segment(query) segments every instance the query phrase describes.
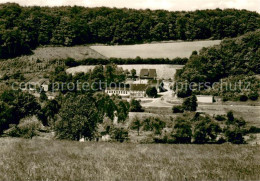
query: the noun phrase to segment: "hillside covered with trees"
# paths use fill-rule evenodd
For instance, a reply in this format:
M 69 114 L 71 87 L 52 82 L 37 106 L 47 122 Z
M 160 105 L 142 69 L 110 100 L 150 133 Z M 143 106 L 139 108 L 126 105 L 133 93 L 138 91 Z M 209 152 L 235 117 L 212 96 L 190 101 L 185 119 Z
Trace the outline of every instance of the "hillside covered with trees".
M 32 49 L 42 45 L 53 45 L 70 46 L 82 44 L 98 43 L 111 44 L 131 44 L 155 41 L 170 40 L 218 39 L 222 39 L 226 37 L 235 37 L 260 28 L 260 17 L 258 13 L 245 10 L 226 9 L 226 10 L 217 9 L 213 10 L 199 10 L 192 12 L 187 12 L 181 11 L 175 12 L 171 12 L 163 10 L 141 10 L 108 8 L 100 7 L 102 8 L 68 7 L 56 7 L 52 8 L 46 7 L 22 7 L 17 4 L 10 3 L 0 4 L 0 58 L 7 58 L 29 53 Z
M 213 84 L 221 80 L 228 83 L 228 85 L 233 82 L 233 89 L 234 87 L 234 83 L 242 82 L 242 86 L 246 86 L 245 84 L 249 82 L 251 83 L 250 90 L 247 94 L 254 94 L 256 95 L 259 90 L 259 80 L 255 76 L 256 74 L 260 74 L 260 43 L 259 45 L 260 37 L 260 30 L 257 30 L 236 38 L 223 40 L 220 45 L 215 45 L 217 46 L 207 48 L 203 48 L 199 53 L 193 52 L 187 63 L 182 70 L 179 71 L 176 75 L 176 80 L 179 82 L 195 83 L 192 88 L 194 92 L 199 92 L 206 89 L 209 90 L 213 85 L 218 88 L 220 87 Z M 220 91 L 220 89 L 216 89 L 218 90 L 213 90 L 214 94 L 218 94 L 224 96 L 224 94 L 229 94 L 229 97 L 235 95 L 235 92 L 230 90 L 226 89 L 226 92 Z M 190 88 L 186 90 L 180 91 L 178 93 L 180 97 L 185 97 L 190 95 L 192 91 Z M 202 85 L 198 87 L 199 83 L 205 83 Z M 256 100 L 254 95 L 252 100 Z M 200 88 L 200 91 L 197 89 Z M 244 92 L 237 92 L 240 93 Z

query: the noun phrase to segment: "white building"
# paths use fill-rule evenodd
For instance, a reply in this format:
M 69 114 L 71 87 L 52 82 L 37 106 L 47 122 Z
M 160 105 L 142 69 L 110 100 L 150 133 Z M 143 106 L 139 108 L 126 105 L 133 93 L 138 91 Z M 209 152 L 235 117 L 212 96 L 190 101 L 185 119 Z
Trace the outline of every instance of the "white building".
M 197 101 L 199 103 L 213 103 L 214 98 L 212 97 L 214 96 L 208 95 L 196 95 Z
M 148 88 L 148 84 L 131 84 L 129 88 L 123 87 L 122 88 L 118 87 L 115 88 L 111 87 L 108 88 L 104 91 L 110 96 L 114 94 L 115 95 L 119 95 L 123 97 L 139 98 L 146 97 L 146 89 Z

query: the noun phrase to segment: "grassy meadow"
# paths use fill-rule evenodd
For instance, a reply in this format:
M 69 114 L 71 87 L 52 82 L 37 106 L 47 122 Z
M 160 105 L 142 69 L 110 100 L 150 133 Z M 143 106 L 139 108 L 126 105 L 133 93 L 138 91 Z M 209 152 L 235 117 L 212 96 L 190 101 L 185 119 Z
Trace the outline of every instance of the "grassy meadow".
M 196 50 L 198 51 L 204 47 L 207 47 L 220 44 L 220 40 L 206 40 L 202 41 L 182 42 L 175 41 L 175 42 L 168 41 L 170 42 L 147 43 L 147 44 L 125 45 L 112 46 L 98 45 L 91 46 L 92 49 L 107 57 L 124 58 L 135 58 L 138 56 L 142 58 L 168 58 L 170 59 L 178 57 L 185 58 L 183 57 L 188 57 L 191 55 L 192 51 Z
M 260 157 L 259 146 L 241 145 L 232 145 L 228 144 L 220 145 L 174 145 L 152 144 L 108 143 L 98 142 L 86 142 L 54 141 L 39 139 L 28 140 L 22 139 L 1 138 L 0 141 L 0 180 L 260 180 Z

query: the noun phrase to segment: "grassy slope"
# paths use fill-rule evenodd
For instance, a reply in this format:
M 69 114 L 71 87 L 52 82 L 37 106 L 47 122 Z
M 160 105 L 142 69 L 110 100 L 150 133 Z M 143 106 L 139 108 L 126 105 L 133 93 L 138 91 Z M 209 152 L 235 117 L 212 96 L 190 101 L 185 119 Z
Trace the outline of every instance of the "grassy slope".
M 2 138 L 0 141 L 0 153 L 1 157 L 0 162 L 0 180 L 97 180 L 167 180 L 171 179 L 178 180 L 203 180 L 260 180 L 260 157 L 259 146 L 239 145 L 148 145 L 108 143 L 100 143 L 90 142 L 84 143 L 64 141 L 31 140 Z
M 34 76 L 36 73 L 49 71 L 58 64 L 53 64 L 54 59 L 55 60 L 63 60 L 67 58 L 73 58 L 76 60 L 81 60 L 89 58 L 105 58 L 105 57 L 87 46 L 76 46 L 72 47 L 44 47 L 38 48 L 34 50 L 32 55 L 18 57 L 13 59 L 0 60 L 0 76 L 6 73 L 11 74 L 15 73 L 16 72 L 27 73 L 25 74 L 32 73 Z

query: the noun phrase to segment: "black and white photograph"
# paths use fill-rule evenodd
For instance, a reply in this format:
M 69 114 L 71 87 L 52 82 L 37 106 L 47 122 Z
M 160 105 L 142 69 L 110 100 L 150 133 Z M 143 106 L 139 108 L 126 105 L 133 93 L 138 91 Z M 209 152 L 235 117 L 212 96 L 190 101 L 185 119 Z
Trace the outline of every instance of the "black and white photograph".
M 0 0 L 0 181 L 154 181 L 216 181 L 260 181 L 260 0 Z

